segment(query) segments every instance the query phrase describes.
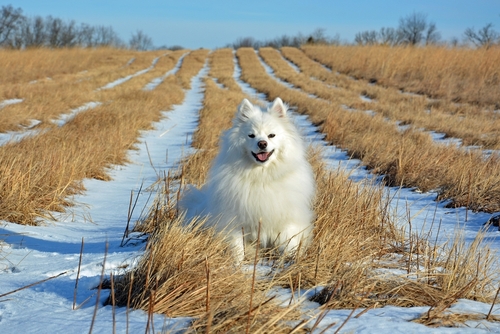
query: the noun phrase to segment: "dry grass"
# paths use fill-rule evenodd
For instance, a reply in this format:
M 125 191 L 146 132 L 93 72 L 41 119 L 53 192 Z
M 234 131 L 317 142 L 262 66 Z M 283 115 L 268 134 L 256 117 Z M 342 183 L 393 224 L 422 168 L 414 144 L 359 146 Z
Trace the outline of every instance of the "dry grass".
M 354 109 L 363 110 L 371 110 L 394 121 L 398 121 L 402 124 L 410 124 L 416 127 L 443 133 L 448 137 L 461 138 L 464 145 L 474 145 L 494 149 L 500 149 L 500 134 L 496 129 L 500 128 L 500 115 L 483 106 L 465 103 L 457 104 L 444 99 L 432 100 L 423 95 L 411 94 L 402 94 L 397 88 L 384 86 L 372 83 L 367 80 L 354 80 L 346 75 L 330 71 L 320 64 L 307 56 L 303 51 L 296 48 L 282 48 L 282 55 L 302 69 L 302 82 L 316 78 L 326 85 L 318 87 L 318 81 L 313 84 L 305 85 L 309 92 L 317 95 L 335 103 L 344 105 Z M 261 54 L 267 53 L 266 60 L 272 61 L 276 63 L 282 62 L 276 51 L 262 49 Z M 361 101 L 360 96 L 367 96 L 373 99 L 370 104 Z M 326 62 L 329 58 L 326 53 L 321 60 Z
M 389 48 L 381 46 L 362 47 L 358 46 L 304 46 L 303 50 L 312 58 L 320 61 L 336 71 L 359 78 L 376 80 L 383 85 L 397 87 L 409 92 L 422 93 L 431 97 L 444 98 L 450 101 L 463 102 L 500 107 L 498 97 L 500 93 L 500 52 L 499 48 L 481 49 L 468 49 L 437 47 L 414 48 L 410 47 L 397 47 Z
M 61 127 L 52 127 L 38 135 L 25 139 L 18 143 L 11 143 L 0 147 L 0 197 L 2 201 L 0 218 L 22 224 L 36 224 L 38 216 L 50 216 L 50 211 L 61 211 L 71 202 L 67 197 L 83 189 L 81 181 L 85 178 L 109 179 L 105 168 L 113 164 L 120 164 L 126 162 L 126 152 L 133 147 L 141 129 L 148 129 L 152 122 L 158 121 L 162 112 L 183 100 L 183 88 L 178 82 L 186 81 L 188 77 L 200 70 L 204 63 L 203 57 L 208 51 L 200 50 L 193 52 L 185 58 L 183 65 L 190 68 L 185 71 L 179 71 L 178 75 L 169 77 L 153 91 L 143 91 L 144 84 L 154 77 L 155 73 L 149 74 L 149 79 L 134 79 L 112 90 L 102 92 L 105 104 L 94 109 L 79 113 L 72 120 Z
M 85 77 L 91 75 L 93 71 L 108 71 L 111 69 L 116 70 L 121 67 L 125 67 L 130 60 L 136 58 L 129 66 L 148 67 L 150 62 L 138 52 L 124 49 L 103 48 L 87 49 L 78 48 L 60 49 L 36 48 L 37 49 L 18 50 L 4 49 L 0 50 L 0 85 L 10 85 L 22 83 L 27 83 L 31 81 L 43 81 L 49 78 L 55 80 L 68 75 L 77 75 Z
M 266 74 L 253 49 L 240 48 L 237 53 L 242 69 L 243 79 L 260 91 L 266 93 L 270 99 L 280 96 L 291 105 L 298 107 L 299 112 L 308 114 L 314 123 L 321 124 L 321 128 L 331 142 L 348 150 L 353 157 L 358 158 L 376 173 L 384 174 L 389 185 L 399 186 L 416 187 L 423 191 L 438 190 L 440 199 L 451 199 L 454 206 L 466 206 L 470 209 L 491 212 L 500 211 L 500 169 L 499 158 L 496 154 L 486 159 L 480 151 L 466 151 L 455 147 L 434 144 L 429 135 L 413 129 L 398 131 L 395 125 L 386 121 L 381 115 L 372 116 L 363 112 L 348 111 L 339 104 L 308 96 L 305 92 L 285 87 Z M 282 68 L 291 68 L 283 61 L 279 64 L 269 62 L 277 74 L 281 73 Z
M 179 185 L 185 182 L 200 184 L 205 180 L 207 167 L 216 153 L 219 133 L 229 126 L 242 94 L 232 78 L 232 50 L 220 49 L 209 55 L 210 77 L 206 79 L 205 97 L 194 142 L 198 152 L 186 159 L 184 166 L 177 174 L 162 179 L 163 190 L 159 192 L 148 219 L 137 225 L 141 230 L 151 232 L 146 253 L 135 268 L 125 273 L 116 286 L 119 303 L 174 316 L 194 316 L 193 329 L 197 331 L 266 332 L 291 332 L 283 321 L 296 320 L 297 330 L 313 326 L 297 314 L 301 302 L 278 306 L 272 299 L 271 289 L 278 286 L 290 288 L 294 291 L 322 286 L 314 298 L 326 308 L 344 308 L 377 307 L 384 305 L 412 306 L 429 305 L 439 311 L 455 298 L 473 298 L 479 300 L 491 300 L 494 291 L 492 271 L 493 258 L 482 241 L 481 233 L 469 247 L 459 235 L 447 245 L 439 246 L 414 233 L 409 237 L 394 223 L 382 187 L 364 183 L 355 183 L 342 171 L 329 171 L 324 168 L 318 154 L 313 150 L 310 158 L 315 170 L 318 190 L 315 208 L 317 215 L 312 246 L 301 257 L 283 258 L 261 254 L 265 262 L 273 268 L 268 275 L 254 277 L 253 266 L 238 266 L 233 261 L 227 244 L 221 236 L 214 235 L 212 230 L 202 230 L 199 223 L 182 224 L 176 216 L 175 201 Z M 226 88 L 219 88 L 211 78 L 224 83 Z M 241 64 L 247 66 L 242 59 L 242 50 L 238 50 Z
M 97 90 L 108 83 L 135 73 L 151 66 L 154 59 L 160 57 L 155 67 L 148 73 L 126 83 L 128 86 L 132 82 L 139 83 L 143 80 L 151 80 L 154 76 L 159 76 L 173 67 L 182 53 L 182 52 L 174 52 L 164 56 L 164 53 L 126 53 L 127 57 L 134 56 L 136 60 L 126 67 L 123 57 L 113 57 L 113 52 L 107 57 L 99 53 L 103 59 L 111 59 L 104 65 L 92 68 L 85 72 L 65 72 L 54 77 L 49 80 L 39 81 L 35 83 L 26 82 L 14 83 L 7 83 L 3 85 L 3 95 L 0 99 L 15 98 L 23 99 L 23 102 L 3 108 L 0 114 L 0 132 L 22 130 L 24 126 L 28 126 L 33 119 L 39 121 L 38 127 L 52 127 L 52 120 L 58 116 L 91 101 L 106 101 L 114 98 L 111 94 L 120 89 L 106 90 Z M 51 63 L 52 59 L 40 58 L 46 54 L 31 53 L 33 63 L 42 66 L 47 62 Z M 93 50 L 87 50 L 88 55 L 82 53 L 81 58 L 88 57 L 93 54 Z

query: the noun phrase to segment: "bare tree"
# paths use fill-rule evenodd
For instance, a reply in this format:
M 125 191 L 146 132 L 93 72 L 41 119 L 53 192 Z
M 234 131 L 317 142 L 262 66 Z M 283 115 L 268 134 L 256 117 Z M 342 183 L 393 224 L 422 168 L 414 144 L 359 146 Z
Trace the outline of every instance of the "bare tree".
M 45 23 L 42 17 L 37 16 L 30 18 L 24 18 L 21 22 L 19 27 L 16 31 L 16 47 L 19 48 L 36 47 L 40 47 L 44 45 L 46 41 Z
M 114 30 L 110 27 L 100 26 L 96 26 L 94 30 L 94 46 L 110 46 L 119 47 L 123 46 L 123 43 L 118 36 Z
M 257 49 L 260 47 L 261 43 L 257 41 L 252 37 L 239 37 L 232 45 L 233 49 L 237 49 L 241 47 L 251 47 L 255 49 Z
M 355 35 L 355 43 L 359 45 L 383 45 L 392 46 L 396 45 L 401 44 L 402 40 L 402 34 L 399 30 L 392 28 L 387 28 L 383 27 L 378 32 L 374 30 L 368 31 L 360 32 Z
M 143 32 L 139 30 L 134 34 L 132 34 L 132 35 L 129 42 L 129 47 L 132 49 L 143 51 L 154 48 L 153 47 L 153 42 L 151 38 Z
M 424 40 L 426 45 L 435 44 L 441 39 L 441 34 L 437 31 L 436 24 L 432 22 L 430 23 L 429 23 L 425 32 Z
M 403 42 L 412 45 L 416 45 L 420 43 L 424 40 L 424 33 L 427 28 L 427 21 L 426 14 L 413 12 L 413 13 L 400 19 L 398 28 L 402 35 Z
M 499 33 L 493 30 L 493 24 L 489 23 L 477 32 L 472 28 L 467 28 L 464 33 L 466 39 L 471 42 L 478 47 L 482 47 L 489 48 L 499 40 Z
M 376 30 L 372 30 L 370 31 L 366 31 L 360 32 L 355 35 L 355 43 L 359 45 L 372 45 L 379 44 L 379 35 Z
M 379 32 L 379 43 L 383 45 L 393 46 L 401 44 L 403 39 L 402 33 L 398 29 L 387 27 L 382 27 Z
M 11 36 L 19 27 L 24 17 L 22 14 L 22 9 L 18 8 L 16 9 L 10 5 L 6 6 L 2 6 L 0 13 L 0 45 L 8 43 Z
M 95 41 L 94 37 L 96 28 L 84 23 L 83 23 L 84 24 L 81 24 L 76 35 L 76 43 L 81 46 L 84 47 L 91 47 L 95 46 Z

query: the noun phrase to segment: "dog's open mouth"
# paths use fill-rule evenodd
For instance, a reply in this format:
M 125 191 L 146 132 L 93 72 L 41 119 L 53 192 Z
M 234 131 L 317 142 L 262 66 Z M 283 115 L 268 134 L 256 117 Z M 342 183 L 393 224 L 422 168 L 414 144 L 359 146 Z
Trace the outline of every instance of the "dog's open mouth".
M 273 150 L 269 152 L 260 152 L 256 153 L 252 152 L 252 154 L 257 161 L 263 163 L 267 161 L 272 154 L 273 154 L 274 150 Z

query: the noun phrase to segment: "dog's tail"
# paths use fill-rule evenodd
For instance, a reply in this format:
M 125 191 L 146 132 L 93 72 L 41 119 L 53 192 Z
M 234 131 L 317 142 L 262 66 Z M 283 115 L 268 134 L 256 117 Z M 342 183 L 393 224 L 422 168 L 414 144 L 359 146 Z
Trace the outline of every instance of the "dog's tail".
M 180 214 L 185 214 L 185 221 L 188 222 L 197 217 L 207 214 L 206 209 L 207 205 L 206 200 L 207 202 L 206 196 L 202 189 L 199 189 L 192 185 L 187 185 L 181 198 L 178 204 Z

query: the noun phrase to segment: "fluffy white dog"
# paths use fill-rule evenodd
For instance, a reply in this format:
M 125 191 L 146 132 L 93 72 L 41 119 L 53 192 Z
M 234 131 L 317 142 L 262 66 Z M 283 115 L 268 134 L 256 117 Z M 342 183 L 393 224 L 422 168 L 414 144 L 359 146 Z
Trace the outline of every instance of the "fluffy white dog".
M 207 183 L 200 189 L 192 187 L 187 190 L 180 203 L 180 207 L 186 211 L 186 220 L 199 216 L 208 216 L 207 224 L 215 227 L 217 231 L 227 233 L 239 261 L 244 258 L 244 243 L 256 242 L 260 223 L 260 242 L 263 247 L 278 247 L 283 252 L 295 251 L 300 243 L 305 248 L 312 238 L 314 214 L 312 208 L 315 192 L 315 181 L 311 166 L 307 160 L 306 148 L 301 136 L 293 123 L 287 116 L 287 108 L 280 98 L 277 98 L 266 112 L 244 99 L 239 107 L 231 129 L 225 132 L 222 138 L 220 151 L 209 172 Z

